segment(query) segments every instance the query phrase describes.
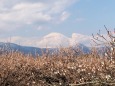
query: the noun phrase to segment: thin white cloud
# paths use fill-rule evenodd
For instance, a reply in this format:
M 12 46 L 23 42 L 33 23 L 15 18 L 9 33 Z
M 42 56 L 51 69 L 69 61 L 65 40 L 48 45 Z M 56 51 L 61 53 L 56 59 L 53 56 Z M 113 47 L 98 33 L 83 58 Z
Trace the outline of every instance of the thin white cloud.
M 49 23 L 56 22 L 56 21 L 60 22 L 64 21 L 69 17 L 70 13 L 66 11 L 66 8 L 75 2 L 79 0 L 14 0 L 16 1 L 12 0 L 0 0 L 0 22 L 2 22 L 2 24 L 0 24 L 0 30 L 4 28 L 4 30 L 9 30 L 7 29 L 12 30 L 17 29 L 21 27 L 22 28 L 26 25 L 34 26 L 35 25 L 36 27 L 36 21 L 37 23 L 37 24 L 41 24 L 41 22 L 44 23 Z M 59 17 L 59 21 L 58 19 Z M 12 29 L 9 29 L 10 28 Z
M 37 30 L 39 31 L 44 30 L 48 30 L 49 28 L 50 27 L 42 26 L 38 26 Z
M 11 37 L 2 37 L 0 38 L 0 42 L 9 42 L 19 44 L 23 46 L 31 46 L 38 47 L 37 44 L 40 40 L 40 38 L 34 37 L 27 37 L 17 36 L 13 36 Z
M 1 19 L 1 21 L 8 22 L 14 22 L 25 23 L 39 21 L 50 21 L 51 17 L 50 15 L 46 14 L 41 11 L 39 12 L 40 9 L 42 9 L 42 5 L 39 3 L 35 4 L 19 4 L 13 7 L 10 11 L 10 12 L 1 13 L 0 17 Z
M 65 21 L 70 15 L 69 13 L 65 12 L 63 12 L 60 18 L 61 21 Z

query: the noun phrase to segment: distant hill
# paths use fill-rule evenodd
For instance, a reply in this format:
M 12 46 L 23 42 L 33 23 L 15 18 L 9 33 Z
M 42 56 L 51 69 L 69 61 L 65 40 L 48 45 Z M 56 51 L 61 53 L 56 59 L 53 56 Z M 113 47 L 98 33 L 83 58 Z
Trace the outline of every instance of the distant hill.
M 0 42 L 0 48 L 3 52 L 8 51 L 8 52 L 11 51 L 17 51 L 21 52 L 25 54 L 32 54 L 34 57 L 36 53 L 40 55 L 43 53 L 41 52 L 47 50 L 44 48 L 40 49 L 42 48 L 33 47 L 27 46 L 23 46 L 12 43 L 6 43 Z
M 44 53 L 48 50 L 48 52 L 52 53 L 53 52 L 59 49 L 55 48 L 49 48 L 45 49 L 47 48 L 42 48 L 27 46 L 23 46 L 16 44 L 12 43 L 8 43 L 0 42 L 0 50 L 3 52 L 18 51 L 21 52 L 24 54 L 32 54 L 34 56 L 37 54 L 42 55 L 43 51 Z M 72 46 L 73 49 L 79 48 L 80 49 L 85 53 L 91 52 L 90 51 L 90 49 L 84 45 L 83 44 L 79 44 L 76 46 Z

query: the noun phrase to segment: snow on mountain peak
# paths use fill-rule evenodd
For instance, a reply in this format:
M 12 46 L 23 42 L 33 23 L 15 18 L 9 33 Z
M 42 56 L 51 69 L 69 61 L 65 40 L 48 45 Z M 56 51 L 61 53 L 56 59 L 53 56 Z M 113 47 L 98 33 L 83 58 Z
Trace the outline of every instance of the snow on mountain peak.
M 71 38 L 64 36 L 63 34 L 54 32 L 55 33 L 51 33 L 45 36 L 39 41 L 37 45 L 39 45 L 37 46 L 44 48 L 42 47 L 55 48 L 61 46 L 65 47 L 70 46 L 75 46 L 75 45 L 80 43 L 86 45 L 90 44 L 90 36 L 86 36 L 81 34 L 75 33 L 73 33 Z
M 72 36 L 72 38 L 77 38 L 85 36 L 84 35 L 76 33 L 73 33 Z
M 40 45 L 42 48 L 42 46 L 46 47 L 47 46 L 49 48 L 53 48 L 61 46 L 65 47 L 63 46 L 68 46 L 69 44 L 69 38 L 60 33 L 51 33 L 47 35 L 43 37 L 44 38 L 40 41 L 38 45 Z
M 54 32 L 55 33 L 51 33 L 45 36 L 44 37 L 44 38 L 53 37 L 65 37 L 63 34 Z

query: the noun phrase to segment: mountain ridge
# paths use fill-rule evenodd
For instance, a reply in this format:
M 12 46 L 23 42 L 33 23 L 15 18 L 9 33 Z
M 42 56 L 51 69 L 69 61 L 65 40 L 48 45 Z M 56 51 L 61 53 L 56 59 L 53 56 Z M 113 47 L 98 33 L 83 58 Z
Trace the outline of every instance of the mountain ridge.
M 0 42 L 0 48 L 1 52 L 4 52 L 2 53 L 6 52 L 15 51 L 13 52 L 17 51 L 20 52 L 24 54 L 31 54 L 32 56 L 36 56 L 36 54 L 41 55 L 42 55 L 44 51 L 44 54 L 48 49 L 48 52 L 52 53 L 53 52 L 56 50 L 60 49 L 58 48 L 42 48 L 27 46 L 23 46 L 13 43 L 8 43 Z M 86 53 L 90 52 L 90 49 L 82 44 L 78 44 L 78 45 L 72 47 L 73 49 L 77 48 L 81 48 L 79 49 L 83 50 L 84 53 Z
M 52 48 L 56 48 L 60 46 L 66 47 L 71 46 L 73 46 L 80 43 L 85 45 L 86 46 L 90 46 L 91 38 L 90 36 L 86 36 L 81 34 L 73 33 L 71 37 L 68 37 L 60 33 L 52 32 L 54 33 L 48 33 L 50 34 L 46 35 L 43 37 L 41 39 L 38 43 L 37 45 L 41 47 L 48 46 L 46 47 Z

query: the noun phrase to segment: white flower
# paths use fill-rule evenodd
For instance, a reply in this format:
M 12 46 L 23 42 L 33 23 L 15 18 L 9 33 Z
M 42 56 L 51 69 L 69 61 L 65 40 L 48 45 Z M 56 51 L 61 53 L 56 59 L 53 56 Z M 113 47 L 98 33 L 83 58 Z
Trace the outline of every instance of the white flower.
M 106 54 L 105 52 L 105 56 L 108 56 L 107 52 Z
M 79 67 L 82 67 L 82 65 L 79 65 Z
M 115 38 L 113 38 L 113 42 L 115 42 Z
M 108 80 L 112 77 L 110 75 L 106 75 L 106 79 Z
M 113 49 L 115 48 L 111 47 L 111 51 L 115 50 Z
M 58 74 L 59 72 L 60 71 L 55 71 L 54 74 Z
M 61 81 L 59 84 L 60 85 L 62 85 Z
M 34 81 L 31 83 L 35 84 L 37 82 Z

